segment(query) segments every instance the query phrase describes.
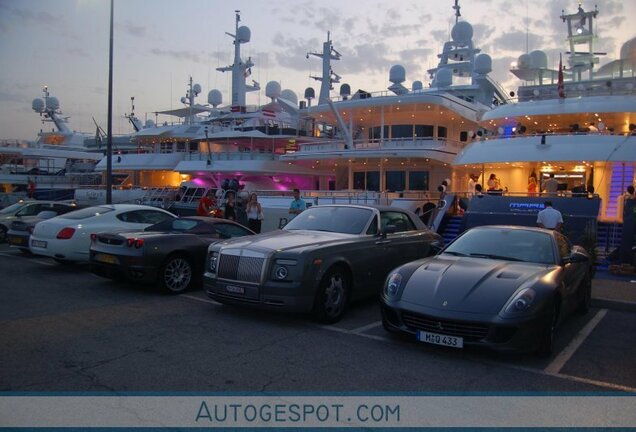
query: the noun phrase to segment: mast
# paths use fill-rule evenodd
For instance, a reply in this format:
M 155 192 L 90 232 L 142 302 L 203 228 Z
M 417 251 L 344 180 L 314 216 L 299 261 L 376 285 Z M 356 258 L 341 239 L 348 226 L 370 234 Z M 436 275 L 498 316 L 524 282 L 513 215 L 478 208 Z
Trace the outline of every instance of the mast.
M 329 31 L 327 34 L 327 41 L 323 43 L 323 47 L 322 52 L 307 52 L 307 59 L 311 55 L 318 57 L 322 59 L 322 76 L 314 76 L 310 75 L 311 78 L 321 82 L 321 86 L 319 96 L 319 100 L 318 104 L 325 104 L 330 100 L 329 93 L 333 88 L 333 83 L 339 83 L 342 78 L 331 69 L 331 60 L 338 60 L 341 58 L 341 54 L 333 47 Z
M 599 63 L 599 54 L 606 54 L 594 52 L 594 44 L 596 37 L 594 30 L 593 22 L 598 13 L 597 6 L 593 11 L 585 12 L 582 6 L 580 2 L 576 13 L 566 15 L 563 9 L 560 17 L 568 27 L 568 35 L 567 39 L 571 50 L 565 53 L 569 55 L 568 62 L 572 71 L 572 79 L 575 81 L 581 81 L 581 76 L 584 71 L 589 71 L 589 79 L 593 80 L 593 73 L 594 65 Z M 586 45 L 581 51 L 577 51 L 577 46 Z
M 227 32 L 225 33 L 233 38 L 234 50 L 234 63 L 229 66 L 217 68 L 216 70 L 221 72 L 232 71 L 232 106 L 238 106 L 245 107 L 246 103 L 246 92 L 260 90 L 260 85 L 256 81 L 252 81 L 252 85 L 247 85 L 245 81 L 251 74 L 251 67 L 255 65 L 250 58 L 244 63 L 241 58 L 240 44 L 249 42 L 251 37 L 251 30 L 246 26 L 239 27 L 240 17 L 240 10 L 235 10 L 236 15 L 235 30 L 234 34 Z

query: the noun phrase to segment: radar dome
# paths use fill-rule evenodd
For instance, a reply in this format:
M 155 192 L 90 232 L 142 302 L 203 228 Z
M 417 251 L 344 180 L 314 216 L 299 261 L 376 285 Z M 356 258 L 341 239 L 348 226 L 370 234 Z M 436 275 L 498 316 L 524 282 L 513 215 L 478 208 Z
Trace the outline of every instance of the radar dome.
M 298 100 L 297 96 L 295 92 L 289 89 L 286 89 L 281 92 L 280 97 L 296 105 L 298 104 Z
M 536 50 L 529 53 L 529 54 L 531 61 L 532 67 L 537 68 L 546 69 L 547 67 L 547 57 L 546 53 L 540 50 Z
M 405 73 L 406 75 L 405 68 L 401 65 L 395 65 L 391 67 L 389 74 L 389 81 L 393 83 L 401 83 L 405 81 Z
M 241 43 L 245 43 L 250 41 L 251 37 L 251 30 L 246 26 L 242 26 L 238 28 L 237 35 L 240 44 Z
M 632 59 L 630 60 L 636 61 L 636 37 L 624 43 L 621 49 L 620 54 L 620 58 L 623 60 Z
M 472 25 L 465 21 L 461 21 L 456 23 L 451 31 L 451 36 L 453 41 L 461 43 L 467 43 L 472 39 L 473 35 L 473 29 Z
M 351 89 L 349 84 L 342 84 L 340 87 L 340 95 L 343 96 L 350 96 L 351 94 Z
M 532 61 L 531 57 L 527 54 L 523 54 L 518 57 L 517 64 L 518 69 L 528 69 L 532 67 Z
M 475 59 L 474 71 L 478 74 L 485 75 L 492 71 L 492 61 L 491 57 L 487 54 L 479 54 Z
M 216 107 L 222 103 L 222 93 L 217 89 L 212 89 L 208 94 L 208 103 L 212 105 L 214 107 Z
M 187 99 L 185 97 L 181 97 L 180 101 L 182 102 L 180 103 L 186 104 Z
M 266 96 L 272 98 L 276 98 L 280 97 L 281 93 L 281 87 L 279 83 L 275 81 L 271 81 L 267 83 L 266 88 Z
M 452 71 L 449 69 L 441 69 L 437 71 L 435 78 L 435 83 L 438 88 L 445 87 L 452 85 Z
M 311 87 L 309 87 L 305 89 L 304 96 L 305 99 L 314 99 L 315 97 L 315 90 Z
M 418 80 L 419 81 L 414 81 L 412 87 L 413 91 L 418 91 L 423 89 L 423 84 L 422 82 Z
M 145 128 L 150 128 L 155 126 L 155 122 L 151 119 L 147 119 L 145 123 Z
M 44 109 L 45 105 L 44 101 L 40 98 L 34 98 L 32 102 L 32 109 L 37 112 L 42 112 Z
M 58 99 L 55 97 L 48 97 L 46 100 L 46 108 L 50 110 L 57 110 L 60 108 L 60 104 Z
M 193 92 L 197 95 L 201 93 L 201 86 L 198 84 L 194 84 L 193 88 Z

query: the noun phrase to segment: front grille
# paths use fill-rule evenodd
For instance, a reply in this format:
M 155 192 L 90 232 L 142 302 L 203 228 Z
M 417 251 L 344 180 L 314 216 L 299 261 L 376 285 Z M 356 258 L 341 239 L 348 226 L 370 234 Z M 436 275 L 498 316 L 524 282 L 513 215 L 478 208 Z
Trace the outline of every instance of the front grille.
M 232 255 L 228 255 L 222 254 L 219 258 L 218 273 L 218 277 L 226 279 L 247 282 L 256 283 L 260 282 L 264 258 Z
M 402 312 L 402 320 L 406 326 L 414 330 L 421 330 L 434 333 L 447 335 L 461 337 L 469 341 L 475 341 L 480 340 L 486 337 L 489 331 L 489 326 L 487 325 L 458 321 L 439 319 L 409 312 Z

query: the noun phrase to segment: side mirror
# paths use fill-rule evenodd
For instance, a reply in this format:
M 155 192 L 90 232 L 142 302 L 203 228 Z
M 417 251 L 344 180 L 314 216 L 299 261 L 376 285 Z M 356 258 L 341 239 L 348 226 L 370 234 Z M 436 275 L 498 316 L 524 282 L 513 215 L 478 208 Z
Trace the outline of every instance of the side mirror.
M 384 239 L 388 234 L 392 234 L 396 232 L 397 230 L 396 226 L 394 225 L 386 225 L 384 229 L 381 234 L 381 235 Z
M 563 264 L 574 263 L 585 263 L 589 261 L 589 257 L 585 254 L 578 252 L 573 252 L 571 255 L 563 259 Z

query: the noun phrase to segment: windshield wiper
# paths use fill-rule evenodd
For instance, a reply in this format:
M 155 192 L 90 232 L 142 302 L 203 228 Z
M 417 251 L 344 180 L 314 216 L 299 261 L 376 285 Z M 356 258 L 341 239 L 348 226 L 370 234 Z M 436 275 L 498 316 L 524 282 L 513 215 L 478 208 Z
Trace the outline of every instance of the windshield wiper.
M 444 254 L 448 254 L 456 256 L 468 256 L 467 254 L 459 252 L 453 251 L 445 251 L 441 252 Z
M 471 253 L 470 252 L 469 256 L 474 257 L 481 257 L 485 258 L 502 260 L 515 261 L 524 261 L 518 258 L 505 256 L 491 254 Z

